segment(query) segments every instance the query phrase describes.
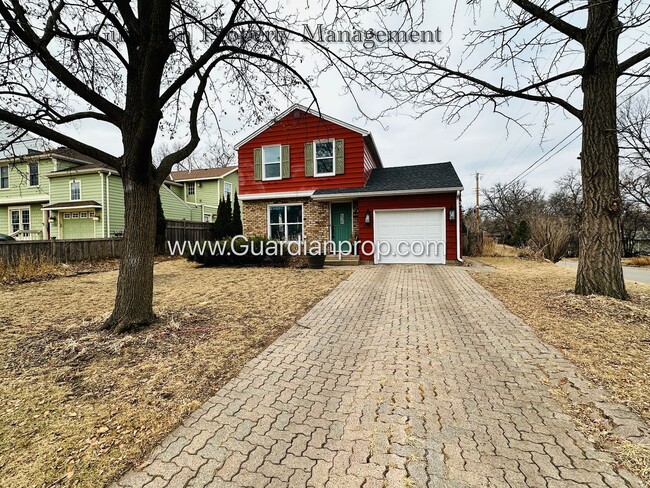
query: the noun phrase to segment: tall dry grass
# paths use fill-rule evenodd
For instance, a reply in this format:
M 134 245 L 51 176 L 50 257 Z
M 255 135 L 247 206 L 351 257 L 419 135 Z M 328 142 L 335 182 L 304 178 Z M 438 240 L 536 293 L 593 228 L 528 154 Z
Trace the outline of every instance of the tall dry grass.
M 637 257 L 633 257 L 628 260 L 629 265 L 636 266 L 650 266 L 650 256 L 641 256 Z
M 9 284 L 30 281 L 58 274 L 61 272 L 61 265 L 56 263 L 49 258 L 44 256 L 32 257 L 21 256 L 17 262 L 10 262 L 0 257 L 0 284 Z

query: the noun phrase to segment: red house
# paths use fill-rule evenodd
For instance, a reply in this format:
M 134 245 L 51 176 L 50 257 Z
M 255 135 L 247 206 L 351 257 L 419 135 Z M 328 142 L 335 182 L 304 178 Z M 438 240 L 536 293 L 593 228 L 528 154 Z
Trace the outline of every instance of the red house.
M 314 242 L 328 243 L 329 252 L 351 252 L 376 263 L 444 263 L 450 261 L 462 261 L 461 248 L 460 197 L 463 186 L 451 163 L 446 163 L 384 168 L 370 132 L 299 105 L 294 105 L 236 145 L 239 163 L 239 196 L 243 203 L 242 217 L 245 235 L 263 235 L 283 240 L 304 240 L 310 250 Z

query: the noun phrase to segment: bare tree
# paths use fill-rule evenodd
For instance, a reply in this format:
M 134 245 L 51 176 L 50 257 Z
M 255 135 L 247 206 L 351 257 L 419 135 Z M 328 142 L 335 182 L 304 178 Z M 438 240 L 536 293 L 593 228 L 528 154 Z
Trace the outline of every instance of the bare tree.
M 629 101 L 620 109 L 618 118 L 619 130 L 619 139 L 622 151 L 621 160 L 622 169 L 621 184 L 623 193 L 626 198 L 643 206 L 646 210 L 650 210 L 650 98 L 642 97 L 635 101 Z
M 483 227 L 491 233 L 501 238 L 502 242 L 513 245 L 513 239 L 521 223 L 529 221 L 533 216 L 543 211 L 545 204 L 542 188 L 529 188 L 525 181 L 519 181 L 510 185 L 499 183 L 488 189 L 482 191 L 485 201 L 481 207 L 482 213 Z
M 517 99 L 558 107 L 582 125 L 582 149 L 581 166 L 584 208 L 580 237 L 580 259 L 575 291 L 580 294 L 599 294 L 625 299 L 627 295 L 621 265 L 622 246 L 620 228 L 622 205 L 619 186 L 618 154 L 619 148 L 616 133 L 617 92 L 623 79 L 647 84 L 649 51 L 646 26 L 650 20 L 650 6 L 648 2 L 608 0 L 562 0 L 555 2 L 544 0 L 512 0 L 488 5 L 501 26 L 490 29 L 472 29 L 465 35 L 466 49 L 462 54 L 424 50 L 415 53 L 392 45 L 387 52 L 371 61 L 366 71 L 399 95 L 399 104 L 410 103 L 421 113 L 441 108 L 449 121 L 456 121 L 468 106 L 491 110 L 507 117 L 509 123 L 520 123 L 518 118 L 509 115 L 507 106 L 510 100 Z M 422 3 L 416 0 L 406 1 L 389 0 L 383 3 L 385 8 L 400 8 L 407 14 Z M 624 33 L 636 52 L 619 60 L 619 40 Z M 480 8 L 488 4 L 479 0 L 470 0 L 470 14 L 480 18 Z M 566 60 L 569 55 L 582 57 L 582 67 L 572 68 Z M 456 2 L 455 12 L 462 8 L 462 2 Z
M 556 189 L 550 194 L 547 200 L 548 210 L 550 214 L 562 218 L 567 225 L 569 230 L 569 241 L 567 250 L 567 254 L 574 256 L 579 256 L 579 229 L 581 224 L 583 211 L 583 204 L 582 195 L 583 193 L 580 172 L 576 170 L 570 170 L 555 182 Z
M 127 0 L 0 0 L 0 120 L 16 128 L 12 137 L 28 132 L 74 149 L 118 170 L 123 182 L 125 202 L 125 235 L 114 309 L 104 328 L 124 331 L 153 322 L 153 261 L 155 240 L 156 202 L 159 188 L 174 166 L 190 156 L 199 144 L 203 127 L 220 119 L 221 103 L 238 104 L 240 118 L 267 116 L 275 111 L 273 92 L 287 97 L 296 86 L 303 85 L 312 93 L 309 80 L 295 69 L 302 57 L 291 46 L 290 39 L 305 41 L 327 58 L 331 52 L 293 29 L 296 24 L 296 17 L 283 13 L 282 7 L 266 7 L 264 0 L 238 0 L 209 3 L 192 0 L 150 0 L 134 2 Z M 121 136 L 122 155 L 113 155 L 72 135 L 71 126 L 88 121 L 103 124 Z M 184 141 L 181 147 L 164 156 L 156 167 L 151 149 L 162 132 Z

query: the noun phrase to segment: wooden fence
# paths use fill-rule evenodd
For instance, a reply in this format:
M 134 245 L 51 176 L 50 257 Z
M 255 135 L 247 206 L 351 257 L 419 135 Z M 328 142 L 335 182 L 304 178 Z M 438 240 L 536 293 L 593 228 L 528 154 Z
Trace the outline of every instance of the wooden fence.
M 18 262 L 21 258 L 34 260 L 39 259 L 48 259 L 59 262 L 89 261 L 121 257 L 122 238 L 107 238 L 105 239 L 63 240 L 19 241 L 0 242 L 0 260 L 12 263 Z
M 22 241 L 0 241 L 0 261 L 15 263 L 22 259 L 47 259 L 59 262 L 92 261 L 106 259 L 119 258 L 121 254 L 123 237 L 94 239 Z M 171 242 L 198 241 L 210 240 L 212 225 L 208 223 L 181 221 L 167 221 L 166 240 Z M 167 245 L 163 252 L 168 253 Z
M 212 239 L 212 224 L 203 222 L 181 221 L 167 220 L 166 237 L 166 241 L 174 242 L 195 241 L 204 241 Z

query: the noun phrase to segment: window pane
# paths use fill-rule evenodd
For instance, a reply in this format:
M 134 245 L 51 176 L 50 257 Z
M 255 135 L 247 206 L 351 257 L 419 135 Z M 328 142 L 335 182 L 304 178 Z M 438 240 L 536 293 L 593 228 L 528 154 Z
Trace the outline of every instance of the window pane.
M 283 225 L 271 225 L 270 228 L 271 233 L 270 238 L 273 239 L 284 240 L 285 235 L 284 237 L 285 226 Z
M 284 221 L 284 215 L 285 207 L 283 206 L 272 206 L 269 211 L 270 215 L 270 223 L 273 224 L 283 223 Z
M 38 173 L 38 163 L 30 163 L 29 166 L 29 170 L 30 186 L 37 186 L 39 182 Z
M 320 174 L 333 173 L 333 160 L 334 159 L 331 158 L 327 159 L 321 159 L 317 160 L 317 173 Z
M 267 147 L 263 148 L 264 160 L 265 163 L 271 163 L 275 162 L 279 163 L 281 159 L 281 150 L 280 146 L 274 146 L 272 147 Z
M 287 206 L 287 223 L 302 223 L 302 206 L 297 205 Z
M 274 163 L 272 164 L 265 164 L 265 177 L 268 178 L 276 178 L 280 177 L 280 169 L 281 167 L 279 163 Z
M 333 157 L 333 141 L 328 141 L 326 142 L 316 142 L 316 158 L 326 157 Z
M 0 167 L 0 188 L 5 189 L 3 188 L 8 188 L 9 184 L 8 175 L 8 168 L 7 166 L 4 166 Z
M 27 223 L 28 225 L 30 221 L 30 211 L 26 209 L 25 209 L 23 210 L 22 211 L 22 220 L 23 224 Z
M 12 224 L 18 224 L 20 221 L 20 214 L 18 210 L 12 210 L 11 213 L 11 218 Z
M 288 227 L 288 240 L 292 240 L 295 241 L 299 240 L 302 236 L 302 224 L 290 224 L 286 227 Z
M 71 200 L 80 200 L 80 183 L 78 182 L 72 182 L 71 185 Z

